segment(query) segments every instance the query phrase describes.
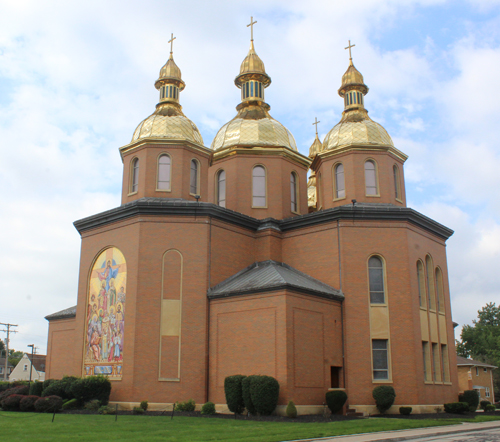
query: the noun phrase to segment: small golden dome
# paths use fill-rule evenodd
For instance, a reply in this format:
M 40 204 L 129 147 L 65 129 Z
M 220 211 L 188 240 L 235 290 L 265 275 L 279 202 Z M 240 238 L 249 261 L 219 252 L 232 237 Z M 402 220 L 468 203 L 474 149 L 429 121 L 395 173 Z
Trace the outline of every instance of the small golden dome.
M 394 146 L 392 139 L 384 128 L 379 124 L 372 120 L 364 109 L 345 111 L 340 122 L 329 131 L 324 140 L 322 151 L 328 151 L 337 149 L 347 145 L 370 146 Z
M 309 152 L 309 157 L 312 158 L 322 150 L 322 144 L 318 137 L 318 136 L 317 132 L 316 135 L 315 139 L 310 147 Z
M 249 52 L 243 61 L 240 68 L 240 75 L 248 73 L 257 73 L 266 74 L 264 63 L 256 53 L 254 47 L 253 41 L 251 41 Z
M 181 71 L 179 67 L 178 67 L 173 59 L 172 52 L 166 64 L 161 68 L 158 79 L 155 83 L 155 87 L 159 88 L 163 84 L 167 82 L 168 80 L 173 81 L 178 84 L 181 91 L 185 88 L 185 84 L 182 80 Z
M 364 80 L 362 74 L 356 69 L 351 59 L 347 70 L 342 77 L 342 83 L 339 89 L 339 95 L 343 97 L 346 91 L 350 89 L 356 88 L 358 90 L 362 91 L 365 96 L 368 92 L 368 87 L 364 84 Z
M 152 138 L 156 138 L 172 140 L 188 141 L 199 145 L 203 145 L 203 139 L 196 125 L 184 115 L 180 107 L 170 104 L 164 104 L 159 106 L 154 113 L 140 123 L 134 132 L 133 137 L 131 142 L 135 142 L 141 139 Z

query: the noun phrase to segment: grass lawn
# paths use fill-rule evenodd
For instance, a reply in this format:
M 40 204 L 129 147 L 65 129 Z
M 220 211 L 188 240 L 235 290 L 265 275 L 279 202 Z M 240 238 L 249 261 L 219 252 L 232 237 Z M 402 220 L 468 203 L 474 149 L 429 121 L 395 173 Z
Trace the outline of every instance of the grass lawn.
M 270 442 L 391 430 L 397 430 L 423 427 L 449 425 L 467 421 L 480 422 L 500 419 L 492 416 L 477 416 L 475 420 L 466 419 L 434 420 L 414 420 L 379 418 L 322 423 L 292 423 L 245 421 L 222 419 L 183 417 L 176 417 L 172 420 L 167 416 L 119 416 L 115 423 L 115 416 L 56 414 L 53 424 L 51 414 L 0 412 L 0 428 L 3 440 L 30 441 L 28 442 L 60 440 L 83 441 L 174 441 L 196 442 L 201 441 L 261 441 Z

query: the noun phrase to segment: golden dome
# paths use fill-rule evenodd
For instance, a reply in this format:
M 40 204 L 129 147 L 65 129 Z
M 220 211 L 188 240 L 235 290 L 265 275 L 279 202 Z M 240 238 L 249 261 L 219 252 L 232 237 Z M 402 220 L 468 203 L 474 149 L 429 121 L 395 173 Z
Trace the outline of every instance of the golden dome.
M 216 150 L 233 147 L 263 147 L 267 146 L 280 147 L 285 147 L 298 151 L 294 137 L 288 129 L 276 120 L 272 118 L 264 106 L 256 105 L 249 105 L 240 110 L 237 116 L 221 128 L 212 142 L 211 149 Z
M 253 41 L 251 41 L 249 52 L 243 61 L 240 68 L 240 75 L 248 73 L 261 73 L 266 74 L 264 64 L 260 57 L 256 53 L 254 47 Z
M 345 112 L 340 122 L 329 131 L 324 140 L 322 151 L 334 150 L 348 145 L 369 146 L 394 146 L 392 139 L 384 128 L 379 124 L 372 120 L 364 109 L 358 109 Z
M 155 83 L 155 87 L 159 88 L 163 84 L 169 83 L 173 83 L 178 84 L 180 90 L 182 91 L 186 84 L 182 81 L 181 72 L 180 68 L 176 64 L 171 53 L 169 58 L 166 64 L 161 68 L 158 79 Z
M 316 136 L 314 141 L 310 147 L 309 152 L 309 156 L 310 158 L 314 158 L 314 157 L 317 153 L 321 152 L 322 148 L 322 144 L 318 137 L 318 135 L 316 132 Z
M 133 134 L 132 143 L 142 139 L 153 138 L 153 139 L 160 138 L 160 139 L 186 141 L 192 142 L 196 144 L 203 145 L 203 139 L 196 125 L 184 115 L 180 105 L 176 103 L 165 102 L 167 103 L 159 103 L 155 112 L 139 124 Z

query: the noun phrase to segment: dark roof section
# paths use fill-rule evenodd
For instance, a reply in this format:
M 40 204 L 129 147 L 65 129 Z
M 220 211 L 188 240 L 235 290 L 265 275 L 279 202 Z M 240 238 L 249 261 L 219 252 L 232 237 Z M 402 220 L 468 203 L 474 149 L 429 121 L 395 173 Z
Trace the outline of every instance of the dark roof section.
M 153 198 L 145 197 L 104 212 L 77 221 L 73 224 L 80 233 L 115 222 L 122 221 L 135 216 L 145 215 L 174 216 L 207 216 L 255 231 L 270 228 L 283 232 L 292 230 L 345 219 L 352 220 L 374 220 L 405 221 L 424 229 L 445 240 L 453 234 L 452 230 L 410 208 L 396 206 L 391 204 L 361 203 L 346 205 L 279 220 L 271 218 L 260 220 L 251 217 L 210 203 L 168 198 Z
M 77 306 L 74 306 L 57 312 L 46 316 L 45 319 L 49 321 L 53 320 L 62 319 L 68 319 L 76 316 L 76 310 Z
M 28 353 L 26 353 L 26 354 L 30 361 L 32 361 L 33 367 L 39 372 L 45 372 L 46 362 L 46 355 L 42 355 L 36 354 L 32 355 Z
M 497 368 L 498 367 L 489 364 L 471 359 L 466 358 L 458 356 L 457 357 L 457 366 L 477 366 L 493 368 Z
M 5 358 L 0 358 L 0 367 L 5 367 Z M 14 367 L 9 361 L 8 363 L 8 367 L 14 368 Z M 3 380 L 3 372 L 1 376 L 0 374 L 0 381 Z
M 208 290 L 207 296 L 210 298 L 217 298 L 257 293 L 287 289 L 292 290 L 325 298 L 342 301 L 345 297 L 342 293 L 326 284 L 299 271 L 284 263 L 268 260 L 269 261 L 258 262 L 253 264 L 232 276 L 219 284 Z

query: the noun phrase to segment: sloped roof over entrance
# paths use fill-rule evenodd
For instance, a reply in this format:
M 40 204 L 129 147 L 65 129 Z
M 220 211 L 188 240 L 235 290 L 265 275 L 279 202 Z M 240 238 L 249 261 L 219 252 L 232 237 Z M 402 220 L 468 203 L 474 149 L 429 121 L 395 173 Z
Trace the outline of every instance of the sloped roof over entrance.
M 306 274 L 299 271 L 284 263 L 268 260 L 269 261 L 258 262 L 253 264 L 232 276 L 219 284 L 208 290 L 207 296 L 210 298 L 217 298 L 249 294 L 286 289 L 290 289 L 304 293 L 325 298 L 339 300 L 343 300 L 344 296 L 341 292 L 322 282 Z

